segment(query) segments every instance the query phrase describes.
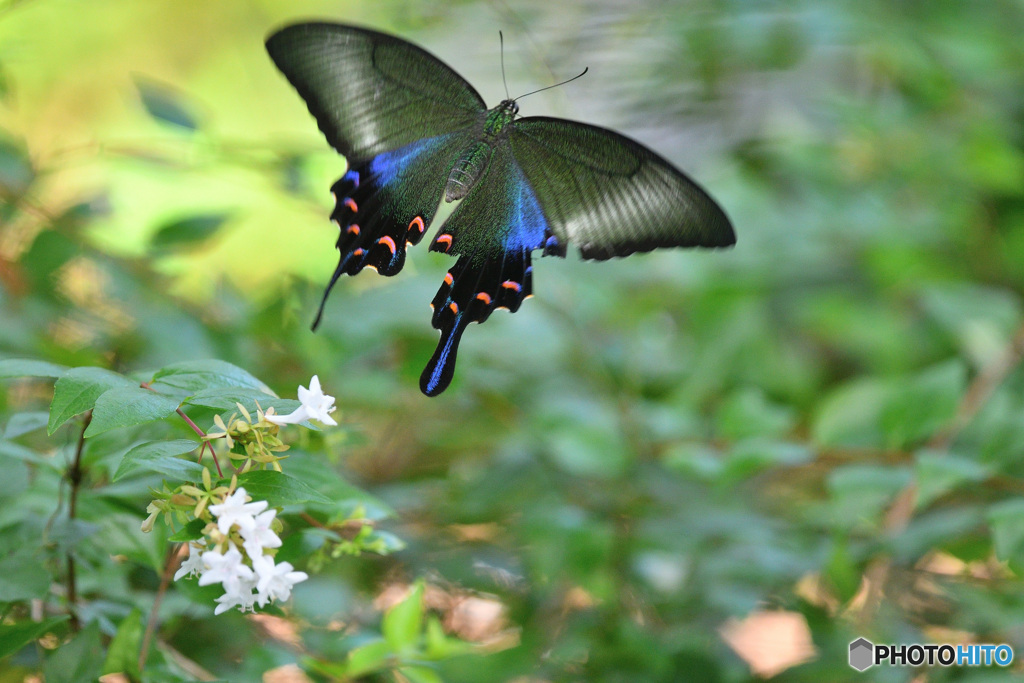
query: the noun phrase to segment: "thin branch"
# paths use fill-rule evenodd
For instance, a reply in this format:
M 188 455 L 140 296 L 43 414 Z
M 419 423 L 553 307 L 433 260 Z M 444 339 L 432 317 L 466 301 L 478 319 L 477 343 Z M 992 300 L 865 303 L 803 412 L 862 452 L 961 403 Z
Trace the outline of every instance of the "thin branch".
M 200 451 L 200 459 L 202 458 L 202 454 L 205 447 L 209 447 L 210 452 L 218 473 L 218 476 L 222 478 L 223 474 L 217 458 L 212 444 L 208 441 L 204 441 Z M 176 411 L 195 432 L 202 437 L 206 436 L 205 432 L 200 428 L 179 408 Z
M 983 368 L 972 382 L 960 403 L 953 419 L 928 442 L 929 447 L 945 451 L 953 441 L 974 418 L 999 386 L 1024 358 L 1024 325 L 1021 325 L 1014 334 L 1009 344 L 1000 357 Z
M 66 473 L 66 477 L 70 484 L 68 519 L 73 522 L 76 517 L 77 509 L 77 496 L 83 476 L 81 464 L 85 440 L 85 433 L 91 423 L 92 410 L 85 413 L 81 432 L 79 436 L 74 459 Z M 76 609 L 77 600 L 76 571 L 73 551 L 69 549 L 66 555 L 67 567 L 67 598 L 72 630 L 77 631 L 81 628 Z
M 208 447 L 219 477 L 223 478 L 223 474 L 213 446 L 209 441 L 203 441 L 200 450 L 199 462 L 201 462 L 204 450 Z M 175 412 L 201 437 L 205 437 L 206 433 L 199 427 L 185 414 L 183 410 L 179 407 Z M 139 387 L 156 392 L 148 382 L 142 382 Z
M 138 660 L 138 668 L 140 672 L 144 670 L 149 651 L 156 628 L 159 609 L 163 598 L 168 589 L 171 578 L 177 569 L 184 551 L 188 544 L 171 545 L 168 549 L 164 570 L 161 577 L 161 581 L 148 617 L 146 628 Z
M 960 434 L 978 414 L 1000 385 L 1024 359 L 1024 323 L 1015 332 L 1006 348 L 1000 356 L 984 367 L 973 380 L 962 398 L 952 419 L 927 442 L 928 447 L 937 450 L 946 451 Z M 886 513 L 882 528 L 883 536 L 894 537 L 903 532 L 909 525 L 915 509 L 918 489 L 916 481 L 911 481 L 896 496 Z M 878 557 L 872 562 L 865 573 L 868 594 L 858 619 L 862 625 L 870 621 L 880 604 L 884 587 L 888 579 L 892 564 L 891 557 Z

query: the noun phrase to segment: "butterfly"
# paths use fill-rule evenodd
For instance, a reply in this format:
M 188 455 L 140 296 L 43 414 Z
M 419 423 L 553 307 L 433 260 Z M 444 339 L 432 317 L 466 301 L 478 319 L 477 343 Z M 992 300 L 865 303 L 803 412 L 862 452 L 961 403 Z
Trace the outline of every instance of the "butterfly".
M 519 118 L 517 100 L 507 98 L 489 110 L 475 88 L 439 59 L 406 40 L 365 28 L 329 23 L 303 23 L 285 27 L 269 37 L 266 46 L 272 60 L 304 100 L 330 145 L 346 158 L 349 170 L 331 187 L 336 203 L 330 218 L 338 224 L 340 260 L 324 292 L 313 328 L 318 327 L 329 293 L 342 274 L 354 275 L 367 267 L 389 277 L 403 269 L 407 246 L 421 242 L 442 200 L 460 202 L 430 241 L 430 250 L 458 257 L 433 299 L 432 326 L 441 332 L 438 344 L 420 379 L 420 388 L 428 397 L 442 393 L 452 380 L 460 337 L 471 322 L 483 323 L 498 307 L 514 312 L 532 292 L 532 252 L 565 257 L 568 246 L 575 246 L 584 258 L 601 260 L 664 247 L 730 247 L 736 240 L 729 218 L 701 187 L 652 150 L 614 131 L 587 124 L 544 116 Z

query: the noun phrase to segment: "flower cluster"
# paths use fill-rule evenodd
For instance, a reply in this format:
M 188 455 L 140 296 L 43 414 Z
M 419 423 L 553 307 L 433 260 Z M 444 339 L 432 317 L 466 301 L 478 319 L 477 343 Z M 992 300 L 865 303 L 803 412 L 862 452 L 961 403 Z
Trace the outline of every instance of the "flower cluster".
M 290 596 L 292 586 L 308 578 L 307 573 L 298 571 L 288 562 L 275 562 L 275 552 L 283 544 L 277 533 L 282 526 L 266 500 L 250 501 L 245 488 L 238 486 L 237 476 L 253 470 L 273 470 L 279 473 L 288 447 L 279 437 L 280 427 L 313 419 L 329 425 L 338 424 L 329 414 L 335 411 L 335 398 L 323 393 L 317 376 L 313 376 L 308 389 L 299 386 L 300 407 L 288 415 L 275 415 L 273 407 L 263 410 L 257 402 L 255 418 L 240 402 L 236 404 L 238 411 L 225 420 L 220 415 L 213 417 L 217 430 L 204 434 L 204 449 L 209 449 L 220 479 L 215 481 L 209 468 L 203 468 L 201 481 L 182 483 L 172 489 L 165 484 L 147 508 L 149 515 L 142 525 L 142 531 L 149 532 L 161 514 L 169 526 L 183 525 L 201 528 L 201 538 L 189 542 L 189 555 L 175 574 L 175 580 L 197 575 L 201 586 L 220 584 L 225 591 L 217 600 L 216 615 L 235 607 L 244 612 Z M 226 481 L 214 449 L 214 442 L 225 444 L 231 467 Z
M 220 583 L 225 592 L 217 600 L 216 615 L 237 606 L 240 611 L 253 611 L 255 603 L 262 607 L 269 602 L 288 599 L 292 586 L 309 578 L 305 572 L 295 571 L 289 562 L 276 563 L 272 554 L 264 551 L 280 547 L 281 541 L 273 529 L 277 510 L 267 510 L 267 501 L 246 502 L 248 497 L 244 488 L 239 487 L 221 503 L 208 506 L 216 521 L 209 529 L 209 537 L 189 544 L 189 555 L 175 574 L 174 579 L 197 575 L 201 586 Z

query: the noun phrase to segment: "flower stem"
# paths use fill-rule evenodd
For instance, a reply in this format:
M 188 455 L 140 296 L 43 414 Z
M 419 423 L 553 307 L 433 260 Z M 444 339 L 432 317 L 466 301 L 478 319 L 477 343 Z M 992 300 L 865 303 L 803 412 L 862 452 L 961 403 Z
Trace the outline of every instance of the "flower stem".
M 188 546 L 185 544 L 171 545 L 168 549 L 167 557 L 158 590 L 155 596 L 148 619 L 138 661 L 138 668 L 140 672 L 144 670 L 145 664 L 148 657 L 148 652 L 156 629 L 158 612 L 163 598 L 167 591 L 171 578 L 179 565 L 183 550 Z
M 213 447 L 209 441 L 204 441 L 203 446 L 200 450 L 200 459 L 201 459 L 204 448 L 208 446 L 219 476 L 224 477 Z M 180 408 L 176 411 L 194 431 L 202 437 L 206 436 L 202 429 L 197 426 Z
M 75 519 L 77 511 L 77 497 L 80 485 L 83 478 L 81 463 L 85 440 L 85 433 L 91 423 L 92 411 L 86 411 L 73 462 L 65 473 L 70 485 L 68 517 L 70 522 Z M 76 631 L 80 630 L 80 623 L 76 611 L 77 595 L 75 562 L 72 549 L 66 553 L 67 569 L 67 598 L 72 630 Z
M 202 459 L 202 455 L 205 448 L 208 446 L 219 477 L 224 477 L 213 447 L 210 442 L 204 441 L 200 449 L 200 462 Z M 185 414 L 180 407 L 176 409 L 177 413 L 196 433 L 202 437 L 206 436 L 205 432 L 199 427 Z M 148 382 L 142 382 L 139 387 L 155 392 L 156 390 L 152 389 Z

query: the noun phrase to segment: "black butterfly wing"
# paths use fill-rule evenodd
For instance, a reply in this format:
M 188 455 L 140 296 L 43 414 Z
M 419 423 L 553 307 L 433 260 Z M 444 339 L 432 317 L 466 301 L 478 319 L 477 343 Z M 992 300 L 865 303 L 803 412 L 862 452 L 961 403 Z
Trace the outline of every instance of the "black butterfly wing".
M 433 313 L 432 326 L 442 332 L 437 348 L 421 377 L 421 391 L 430 396 L 441 393 L 452 380 L 459 341 L 469 322 L 484 322 L 497 307 L 515 312 L 532 292 L 531 251 L 544 246 L 552 237 L 541 206 L 526 177 L 514 159 L 507 139 L 495 143 L 486 171 L 439 230 L 431 245 L 431 250 L 459 256 L 457 262 L 448 272 L 432 303 Z
M 371 30 L 335 24 L 313 23 L 289 26 L 269 37 L 266 48 L 277 66 L 300 93 L 330 144 L 347 158 L 349 170 L 332 188 L 337 204 L 331 216 L 339 226 L 340 261 L 324 293 L 314 326 L 318 325 L 327 296 L 342 273 L 353 275 L 368 266 L 387 276 L 397 274 L 404 264 L 406 244 L 417 244 L 429 226 L 439 204 L 450 169 L 480 127 L 486 106 L 473 87 L 437 58 L 406 41 Z
M 416 141 L 455 131 L 477 123 L 486 108 L 484 101 L 472 86 L 443 62 L 418 46 L 392 36 L 364 28 L 326 23 L 305 23 L 286 27 L 270 36 L 266 44 L 270 56 L 303 98 L 330 144 L 348 159 L 351 166 L 356 166 L 384 152 L 393 151 Z
M 725 247 L 735 244 L 735 235 L 728 217 L 701 187 L 653 151 L 626 137 L 604 128 L 556 118 L 530 117 L 516 120 L 509 135 L 512 152 L 538 199 L 554 235 L 564 248 L 566 243 L 576 244 L 584 258 L 601 260 L 664 247 Z

